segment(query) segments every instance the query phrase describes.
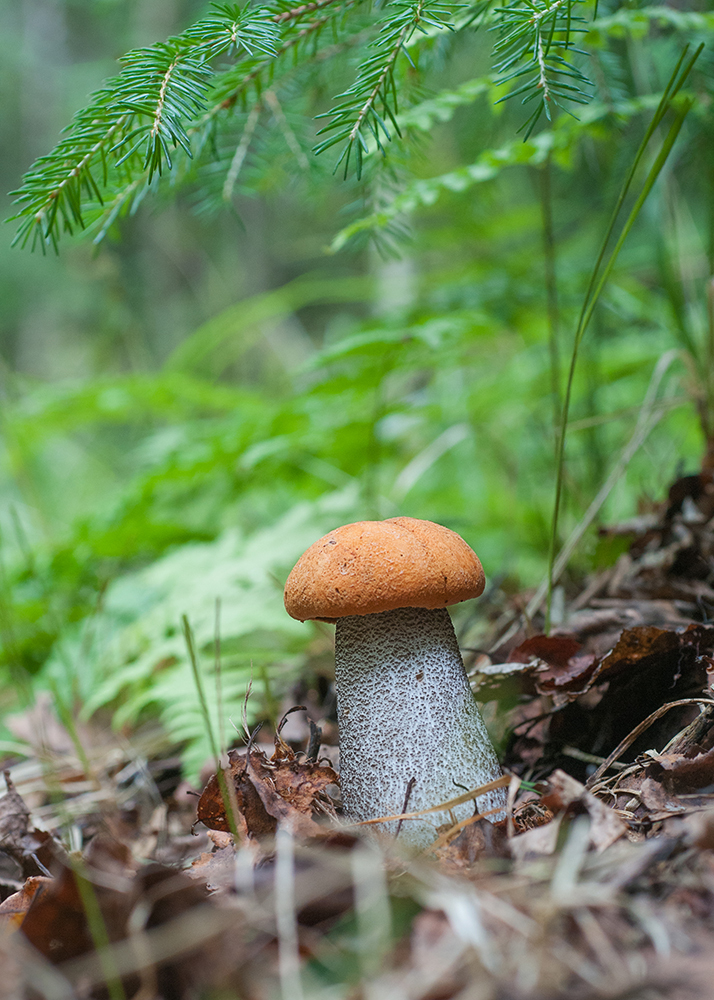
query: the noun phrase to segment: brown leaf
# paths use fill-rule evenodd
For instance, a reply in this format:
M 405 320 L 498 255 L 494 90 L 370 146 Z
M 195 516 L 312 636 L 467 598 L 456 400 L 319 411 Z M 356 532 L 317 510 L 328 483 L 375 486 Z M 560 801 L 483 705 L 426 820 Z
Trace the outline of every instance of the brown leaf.
M 502 676 L 505 672 L 503 667 L 508 666 L 512 675 L 518 671 L 513 669 L 516 663 L 522 663 L 527 665 L 519 671 L 524 675 L 523 680 L 530 676 L 534 681 L 537 692 L 546 694 L 561 691 L 575 691 L 579 693 L 586 689 L 599 661 L 593 653 L 580 653 L 581 643 L 571 634 L 550 635 L 538 635 L 528 638 L 512 651 L 509 658 L 511 663 L 493 668 L 494 671 L 500 669 Z
M 298 758 L 292 750 L 278 735 L 275 742 L 275 752 L 269 760 L 262 750 L 252 749 L 241 756 L 234 752 L 229 753 L 230 767 L 223 771 L 235 790 L 236 804 L 250 836 L 258 837 L 272 834 L 276 831 L 278 822 L 289 823 L 297 836 L 306 837 L 321 836 L 325 829 L 312 818 L 319 800 L 329 812 L 329 807 L 325 792 L 329 786 L 339 784 L 338 776 L 331 766 Z M 227 832 L 230 829 L 216 774 L 207 784 L 198 803 L 197 818 L 211 829 Z
M 688 757 L 680 754 L 648 754 L 644 763 L 618 784 L 618 808 L 628 807 L 639 820 L 647 819 L 651 824 L 675 816 L 682 816 L 714 806 L 714 750 Z M 633 797 L 627 802 L 631 792 Z
M 436 852 L 436 856 L 442 864 L 459 869 L 471 866 L 480 858 L 508 857 L 505 824 L 494 824 L 485 819 L 480 819 L 464 827 L 459 834 Z
M 548 780 L 548 791 L 542 797 L 543 804 L 555 813 L 564 812 L 587 812 L 591 820 L 590 841 L 599 852 L 604 850 L 626 833 L 626 825 L 618 815 L 590 792 L 579 782 L 561 770 L 556 770 Z
M 536 687 L 540 693 L 574 692 L 578 694 L 584 693 L 591 685 L 599 660 L 594 654 L 575 655 L 562 667 L 551 667 L 538 673 L 536 680 Z
M 136 950 L 137 961 L 120 980 L 124 995 L 131 998 L 149 980 L 155 987 L 149 995 L 184 1000 L 203 992 L 200 987 L 211 982 L 221 963 L 221 955 L 228 952 L 215 936 L 202 942 L 200 952 L 196 951 L 185 931 L 177 931 L 178 948 L 153 964 L 151 934 L 153 930 L 178 920 L 194 908 L 209 906 L 206 887 L 190 880 L 183 872 L 156 864 L 147 865 L 135 873 L 131 872 L 120 846 L 106 839 L 92 852 L 103 868 L 62 864 L 55 878 L 46 882 L 41 891 L 35 894 L 19 931 L 52 965 L 61 965 L 63 973 L 75 987 L 81 985 L 81 996 L 106 1000 L 105 969 L 95 956 L 97 929 L 112 944 L 129 940 L 139 942 L 139 935 L 148 935 Z M 88 990 L 86 976 L 93 976 L 94 989 Z
M 646 770 L 647 774 L 659 781 L 667 792 L 672 795 L 693 794 L 707 789 L 711 790 L 714 785 L 714 748 L 706 752 L 698 754 L 690 758 L 680 755 L 669 755 L 665 754 L 652 756 L 652 763 L 647 765 Z
M 678 814 L 685 811 L 685 807 L 677 801 L 675 796 L 670 796 L 660 782 L 646 776 L 642 781 L 640 787 L 640 800 L 645 809 L 645 814 L 651 819 L 658 819 Z
M 234 887 L 236 872 L 235 864 L 236 860 L 235 846 L 231 844 L 212 852 L 203 852 L 192 864 L 187 873 L 191 878 L 203 881 L 210 890 L 219 891 L 229 891 Z
M 509 843 L 511 853 L 515 860 L 522 861 L 528 858 L 552 854 L 556 851 L 559 831 L 563 816 L 559 815 L 549 823 L 529 829 L 512 838 Z
M 235 791 L 236 803 L 239 815 L 236 819 L 239 827 L 244 826 L 246 832 L 254 836 L 262 836 L 274 833 L 277 826 L 275 819 L 267 813 L 247 771 L 248 756 L 253 756 L 259 760 L 266 757 L 260 750 L 251 750 L 248 755 L 240 755 L 234 751 L 229 752 L 229 766 L 224 772 L 227 782 L 231 782 Z M 209 780 L 199 800 L 197 811 L 197 819 L 210 829 L 226 832 L 230 832 L 230 826 L 217 776 L 214 774 Z
M 587 775 L 588 758 L 583 755 L 581 764 L 576 752 L 605 758 L 647 718 L 666 703 L 700 697 L 707 691 L 707 669 L 714 640 L 714 627 L 694 625 L 682 632 L 648 626 L 624 630 L 614 646 L 590 673 L 584 688 L 547 688 L 540 673 L 535 677 L 540 691 L 555 697 L 552 706 L 533 703 L 536 711 L 528 713 L 522 704 L 515 711 L 515 738 L 506 754 L 505 765 L 522 774 L 526 766 L 538 777 L 558 767 L 564 768 L 583 781 Z M 694 705 L 684 704 L 658 717 L 630 743 L 620 757 L 621 762 L 631 761 L 654 746 L 665 746 L 682 728 L 690 723 L 697 710 Z M 531 724 L 528 718 L 540 714 L 541 722 Z
M 8 792 L 0 799 L 0 848 L 7 851 L 19 848 L 22 839 L 29 829 L 30 825 L 30 812 L 22 798 L 16 790 L 9 771 L 3 771 Z
M 93 944 L 84 906 L 73 869 L 63 864 L 57 875 L 32 902 L 22 924 L 21 931 L 35 949 L 52 963 L 57 964 L 91 951 Z M 129 910 L 127 905 L 121 927 L 115 919 L 107 929 L 110 940 L 117 940 L 121 933 Z M 96 887 L 97 894 L 105 895 L 108 890 Z
M 541 660 L 555 668 L 566 668 L 569 660 L 580 650 L 581 646 L 575 636 L 562 634 L 550 636 L 538 635 L 528 638 L 511 652 L 510 659 L 516 662 L 528 663 L 535 659 Z
M 21 925 L 27 911 L 38 890 L 53 880 L 45 876 L 33 876 L 27 878 L 21 890 L 7 897 L 0 905 L 0 921 L 8 926 L 17 927 Z
M 714 807 L 707 810 L 691 814 L 681 821 L 688 833 L 689 839 L 694 845 L 702 850 L 710 851 L 714 851 Z
M 603 658 L 597 677 L 598 681 L 612 678 L 622 672 L 641 665 L 644 660 L 651 658 L 659 658 L 690 646 L 695 650 L 697 655 L 714 649 L 714 628 L 701 625 L 690 625 L 686 630 L 680 631 L 658 628 L 654 626 L 640 626 L 625 630 L 612 650 Z
M 8 792 L 0 799 L 0 849 L 12 858 L 21 867 L 24 878 L 45 874 L 56 854 L 62 854 L 63 850 L 48 832 L 35 829 L 32 823 L 30 811 L 13 784 L 9 771 L 5 771 L 4 776 Z

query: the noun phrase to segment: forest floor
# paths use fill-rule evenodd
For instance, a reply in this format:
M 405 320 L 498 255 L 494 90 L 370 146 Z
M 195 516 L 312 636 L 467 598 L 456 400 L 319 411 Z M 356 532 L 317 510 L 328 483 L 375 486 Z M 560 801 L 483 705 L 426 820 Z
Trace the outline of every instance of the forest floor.
M 505 758 L 509 816 L 498 825 L 480 817 L 441 832 L 433 850 L 414 857 L 395 839 L 376 841 L 340 824 L 334 724 L 312 691 L 310 730 L 296 711 L 270 746 L 254 741 L 233 753 L 225 776 L 229 807 L 214 775 L 199 798 L 181 779 L 177 759 L 166 759 L 151 730 L 126 743 L 96 725 L 69 734 L 41 702 L 15 725 L 38 744 L 38 755 L 6 769 L 7 792 L 0 800 L 0 998 L 82 998 L 300 1000 L 566 1000 L 633 998 L 710 999 L 714 993 L 714 664 L 714 518 L 714 490 L 709 476 L 680 479 L 661 508 L 612 530 L 629 542 L 619 559 L 564 603 L 548 638 L 539 619 L 522 623 L 520 596 L 507 607 L 492 605 L 488 630 L 465 656 L 480 699 L 499 706 L 500 725 L 510 733 Z M 315 721 L 322 722 L 322 744 L 316 743 Z

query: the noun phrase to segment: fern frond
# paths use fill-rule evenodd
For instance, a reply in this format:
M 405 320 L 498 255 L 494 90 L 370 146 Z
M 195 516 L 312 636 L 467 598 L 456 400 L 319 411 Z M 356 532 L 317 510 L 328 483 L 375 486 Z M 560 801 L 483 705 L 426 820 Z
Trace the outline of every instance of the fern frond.
M 520 96 L 522 106 L 535 101 L 535 107 L 519 131 L 524 131 L 524 138 L 528 139 L 543 112 L 550 121 L 553 107 L 564 107 L 563 102 L 587 104 L 591 95 L 581 88 L 591 86 L 590 81 L 568 56 L 572 53 L 585 54 L 573 45 L 573 36 L 586 33 L 585 19 L 573 13 L 573 8 L 586 0 L 514 0 L 508 6 L 495 9 L 499 21 L 494 28 L 501 35 L 493 49 L 498 61 L 495 67 L 500 83 L 507 83 L 525 77 L 525 81 L 507 94 L 501 101 Z
M 451 22 L 457 4 L 416 0 L 416 2 L 395 3 L 390 6 L 391 15 L 382 21 L 380 33 L 371 46 L 373 53 L 361 66 L 354 84 L 346 91 L 336 97 L 337 104 L 328 112 L 317 117 L 331 119 L 330 123 L 322 128 L 318 135 L 333 133 L 314 148 L 317 155 L 342 142 L 344 146 L 335 166 L 335 171 L 344 161 L 344 172 L 346 177 L 353 152 L 357 177 L 361 177 L 363 154 L 369 152 L 367 133 L 371 135 L 379 149 L 384 152 L 382 140 L 392 141 L 387 120 L 396 133 L 402 135 L 397 121 L 398 101 L 395 73 L 396 62 L 402 52 L 411 63 L 406 47 L 417 30 L 426 33 L 428 28 L 441 30 L 452 27 Z

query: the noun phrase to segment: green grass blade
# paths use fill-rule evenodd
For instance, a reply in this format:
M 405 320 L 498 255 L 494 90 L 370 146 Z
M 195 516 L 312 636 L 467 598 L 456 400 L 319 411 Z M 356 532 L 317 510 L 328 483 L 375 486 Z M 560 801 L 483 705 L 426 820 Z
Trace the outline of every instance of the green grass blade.
M 227 781 L 214 733 L 197 658 L 193 633 L 190 624 L 186 615 L 182 615 L 182 628 L 189 658 L 200 707 L 207 735 L 215 761 L 216 777 L 222 797 L 225 812 L 230 831 L 237 844 L 240 838 L 237 818 L 238 810 L 234 787 Z
M 666 87 L 659 105 L 638 149 L 619 196 L 597 258 L 584 298 L 574 340 L 563 403 L 556 456 L 556 484 L 549 546 L 547 599 L 545 621 L 545 632 L 550 630 L 554 562 L 563 485 L 565 440 L 574 375 L 581 342 L 601 293 L 611 273 L 623 244 L 672 149 L 692 102 L 688 100 L 678 113 L 638 197 L 602 270 L 605 255 L 621 209 L 629 191 L 637 168 L 653 135 L 676 95 L 682 87 L 702 50 L 702 44 L 682 69 L 688 49 L 684 49 Z

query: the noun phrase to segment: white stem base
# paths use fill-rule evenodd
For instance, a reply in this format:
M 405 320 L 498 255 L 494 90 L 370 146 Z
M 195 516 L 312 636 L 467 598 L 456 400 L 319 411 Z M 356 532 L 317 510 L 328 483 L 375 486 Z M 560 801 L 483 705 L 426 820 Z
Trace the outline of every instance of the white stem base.
M 362 820 L 430 807 L 500 777 L 502 773 L 466 676 L 448 611 L 407 608 L 377 614 L 339 618 L 336 627 L 336 670 L 342 794 L 345 812 L 350 819 Z M 436 839 L 438 827 L 474 815 L 473 801 L 454 808 L 452 816 L 445 811 L 403 822 L 398 839 L 416 847 L 426 847 Z M 506 790 L 500 789 L 477 798 L 478 812 L 505 806 Z M 379 824 L 381 830 L 394 836 L 398 823 Z M 415 779 L 405 811 L 405 799 L 410 780 Z

